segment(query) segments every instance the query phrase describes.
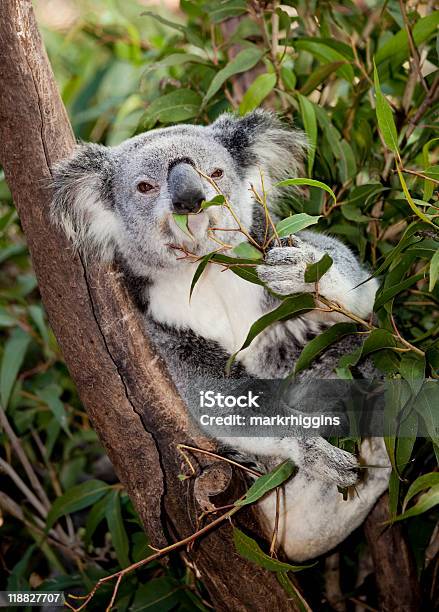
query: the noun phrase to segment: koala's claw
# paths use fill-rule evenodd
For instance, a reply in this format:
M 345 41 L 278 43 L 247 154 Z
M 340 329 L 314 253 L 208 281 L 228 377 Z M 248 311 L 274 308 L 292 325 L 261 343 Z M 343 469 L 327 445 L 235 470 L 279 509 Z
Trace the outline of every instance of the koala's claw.
M 270 250 L 267 255 L 263 265 L 258 266 L 257 271 L 259 278 L 272 290 L 282 295 L 293 293 L 301 292 L 305 290 L 305 285 L 304 276 L 307 265 L 316 261 L 316 254 L 314 248 L 297 238 L 294 238 L 294 246 L 279 247 L 275 247 Z

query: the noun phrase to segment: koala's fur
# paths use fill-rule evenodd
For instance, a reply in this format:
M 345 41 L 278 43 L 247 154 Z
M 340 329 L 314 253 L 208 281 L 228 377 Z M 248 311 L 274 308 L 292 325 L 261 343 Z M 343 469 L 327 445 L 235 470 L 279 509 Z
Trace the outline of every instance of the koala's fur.
M 252 323 L 278 304 L 263 286 L 252 284 L 214 265 L 207 266 L 189 302 L 189 291 L 195 267 L 168 245 L 184 245 L 199 256 L 219 248 L 208 234 L 207 227 L 236 228 L 236 222 L 223 206 L 210 207 L 200 215 L 188 216 L 193 241 L 174 222 L 168 177 L 174 165 L 183 164 L 188 181 L 201 186 L 206 201 L 217 195 L 214 188 L 206 179 L 201 179 L 192 166 L 209 175 L 219 168 L 225 172 L 217 182 L 246 229 L 257 237 L 264 233 L 263 213 L 249 189 L 251 183 L 258 189 L 262 170 L 271 208 L 275 207 L 278 194 L 272 186 L 277 180 L 297 174 L 306 145 L 303 133 L 286 128 L 273 114 L 258 110 L 240 119 L 225 113 L 209 127 L 179 125 L 142 134 L 111 148 L 90 144 L 80 146 L 71 158 L 54 167 L 53 218 L 87 256 L 96 256 L 105 261 L 116 260 L 145 315 L 146 329 L 166 362 L 183 397 L 188 398 L 193 376 L 223 377 L 226 359 L 241 346 Z M 299 561 L 317 556 L 335 546 L 362 522 L 374 503 L 387 486 L 389 469 L 370 469 L 351 499 L 344 501 L 337 488 L 356 484 L 358 462 L 354 456 L 333 446 L 321 438 L 232 438 L 223 441 L 269 467 L 285 457 L 294 460 L 299 472 L 286 484 L 281 513 L 280 538 L 289 557 Z M 348 248 L 334 238 L 306 230 L 294 237 L 293 246 L 273 247 L 257 272 L 266 285 L 279 294 L 315 291 L 313 286 L 303 282 L 306 265 L 329 253 L 334 263 L 318 284 L 321 295 L 341 304 L 363 318 L 371 312 L 377 286 L 374 280 L 360 285 L 369 276 Z M 259 378 L 283 378 L 290 372 L 305 343 L 325 326 L 341 319 L 339 315 L 313 311 L 295 319 L 272 325 L 238 356 L 234 374 Z M 340 355 L 358 346 L 349 336 L 325 352 L 303 376 L 331 378 Z M 362 460 L 369 464 L 389 465 L 381 440 L 376 439 L 362 444 Z M 234 246 L 244 239 L 239 232 L 217 231 L 215 237 Z M 260 502 L 269 523 L 274 521 L 274 495 Z M 139 193 L 137 186 L 144 180 L 154 188 L 146 193 Z M 370 375 L 365 365 L 363 375 Z

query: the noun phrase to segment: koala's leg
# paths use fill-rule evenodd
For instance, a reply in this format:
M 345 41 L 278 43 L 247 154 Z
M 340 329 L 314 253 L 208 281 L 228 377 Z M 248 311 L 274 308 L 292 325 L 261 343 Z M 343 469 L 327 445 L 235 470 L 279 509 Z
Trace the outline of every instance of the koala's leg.
M 377 281 L 373 279 L 361 285 L 370 275 L 367 271 L 362 268 L 358 260 L 348 248 L 336 239 L 322 234 L 305 231 L 291 237 L 291 246 L 274 247 L 268 253 L 263 265 L 258 266 L 258 275 L 270 289 L 282 295 L 303 292 L 315 292 L 315 283 L 305 283 L 304 276 L 307 265 L 320 260 L 325 253 L 331 256 L 333 263 L 329 270 L 323 275 L 319 282 L 319 294 L 328 299 L 335 302 L 356 314 L 363 317 L 367 316 L 372 310 L 376 291 L 378 286 Z M 336 315 L 328 319 L 338 320 L 341 315 Z
M 351 498 L 344 500 L 334 483 L 324 482 L 314 475 L 304 470 L 299 472 L 285 485 L 281 499 L 278 542 L 292 560 L 302 562 L 316 557 L 330 550 L 341 542 L 364 521 L 376 501 L 387 488 L 391 469 L 382 438 L 373 438 L 362 442 L 361 455 L 365 464 L 381 467 L 368 468 L 364 480 L 355 486 Z M 259 505 L 267 522 L 267 533 L 271 535 L 274 524 L 276 511 L 276 496 L 271 494 L 263 499 Z
M 220 438 L 221 441 L 231 447 L 252 455 L 275 457 L 282 459 L 289 459 L 302 471 L 312 475 L 324 482 L 333 483 L 337 486 L 346 487 L 353 485 L 357 482 L 359 465 L 355 456 L 332 445 L 320 437 L 297 438 L 287 437 L 282 438 L 252 437 L 234 437 Z

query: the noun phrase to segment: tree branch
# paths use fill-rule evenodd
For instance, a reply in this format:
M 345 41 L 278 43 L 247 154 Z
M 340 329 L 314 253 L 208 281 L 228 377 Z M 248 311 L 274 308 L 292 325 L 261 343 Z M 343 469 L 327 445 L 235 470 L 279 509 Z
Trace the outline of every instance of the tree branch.
M 395 524 L 391 526 L 385 524 L 389 519 L 389 498 L 387 493 L 380 498 L 367 519 L 364 527 L 366 536 L 373 559 L 375 571 L 375 577 L 380 603 L 379 611 L 386 612 L 400 611 L 405 612 L 415 612 L 420 609 L 421 595 L 415 567 L 410 549 L 404 537 L 402 524 Z
M 192 533 L 199 511 L 193 498 L 193 481 L 180 482 L 178 478 L 181 460 L 176 448 L 178 442 L 213 449 L 212 443 L 200 436 L 191 436 L 187 412 L 165 368 L 145 336 L 142 318 L 129 299 L 117 270 L 91 263 L 86 266 L 62 235 L 51 225 L 48 217 L 50 169 L 53 164 L 70 153 L 76 143 L 38 32 L 30 0 L 3 0 L 0 27 L 0 157 L 27 239 L 45 308 L 82 401 L 121 481 L 127 490 L 154 546 L 163 547 Z M 223 525 L 204 538 L 197 547 L 187 553 L 197 568 L 217 610 L 239 610 L 294 609 L 273 574 L 240 558 L 234 550 L 229 525 Z M 246 509 L 242 514 L 246 521 L 255 521 Z M 207 466 L 213 461 L 207 455 L 199 460 Z

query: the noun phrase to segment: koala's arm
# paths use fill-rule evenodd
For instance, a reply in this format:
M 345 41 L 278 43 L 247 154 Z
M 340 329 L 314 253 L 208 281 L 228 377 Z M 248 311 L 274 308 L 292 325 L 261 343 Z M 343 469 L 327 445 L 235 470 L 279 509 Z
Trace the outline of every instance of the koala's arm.
M 291 237 L 293 246 L 287 246 L 275 247 L 270 250 L 263 265 L 258 267 L 258 275 L 270 289 L 281 295 L 303 292 L 315 292 L 315 283 L 305 283 L 304 276 L 307 265 L 319 261 L 326 252 L 332 259 L 333 263 L 329 270 L 323 275 L 319 282 L 319 294 L 361 317 L 366 317 L 372 312 L 375 296 L 378 286 L 376 279 L 372 279 L 361 285 L 371 274 L 362 267 L 356 256 L 352 253 L 348 247 L 333 237 L 309 231 L 304 231 Z M 326 318 L 328 320 L 340 320 L 341 315 L 335 313 Z M 320 311 L 317 315 L 322 319 Z
M 334 482 L 342 488 L 354 485 L 357 481 L 359 464 L 354 455 L 332 445 L 321 437 L 312 436 L 303 438 L 298 430 L 298 437 L 289 436 L 280 438 L 272 437 L 267 438 L 261 437 L 221 437 L 220 441 L 242 452 L 262 457 L 269 456 L 292 460 L 295 465 L 310 476 L 326 482 Z

